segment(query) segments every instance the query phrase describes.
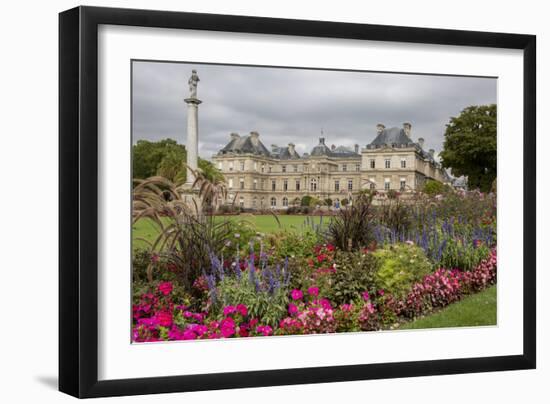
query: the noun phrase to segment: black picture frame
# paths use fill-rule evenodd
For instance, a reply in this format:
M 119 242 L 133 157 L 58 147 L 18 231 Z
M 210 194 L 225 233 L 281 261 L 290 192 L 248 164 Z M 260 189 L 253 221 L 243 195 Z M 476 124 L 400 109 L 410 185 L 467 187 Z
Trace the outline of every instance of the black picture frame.
M 314 21 L 160 11 L 87 7 L 78 7 L 59 14 L 59 262 L 59 390 L 79 398 L 283 385 L 495 371 L 523 369 L 534 369 L 536 365 L 536 159 L 536 36 L 527 35 Z M 523 51 L 524 62 L 523 117 L 523 170 L 524 176 L 523 205 L 523 355 L 505 356 L 289 369 L 99 381 L 98 374 L 98 87 L 98 28 L 100 24 L 316 37 L 378 41 L 518 49 Z

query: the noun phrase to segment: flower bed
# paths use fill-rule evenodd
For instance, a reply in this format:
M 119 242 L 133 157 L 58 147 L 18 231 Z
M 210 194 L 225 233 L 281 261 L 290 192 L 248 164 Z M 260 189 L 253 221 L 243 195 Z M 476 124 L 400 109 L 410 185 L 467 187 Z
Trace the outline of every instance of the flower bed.
M 472 271 L 440 268 L 414 283 L 403 297 L 393 296 L 382 289 L 372 292 L 365 290 L 360 299 L 338 305 L 320 294 L 323 288 L 313 285 L 304 290 L 300 289 L 289 290 L 282 300 L 286 302 L 284 314 L 276 324 L 252 313 L 245 303 L 222 305 L 218 310 L 211 300 L 206 304 L 206 310 L 195 311 L 174 301 L 173 284 L 168 281 L 159 282 L 153 292 L 143 293 L 138 303 L 133 305 L 133 328 L 132 339 L 136 342 L 152 342 L 159 341 L 249 337 L 254 336 L 288 335 L 380 330 L 393 326 L 396 322 L 409 320 L 460 300 L 465 295 L 482 290 L 496 282 L 497 257 L 495 249 L 491 249 L 489 257 L 482 260 Z M 246 265 L 237 267 L 240 278 L 252 283 L 260 291 L 273 285 L 277 279 L 274 273 L 269 279 L 270 266 L 255 267 L 253 256 Z M 315 251 L 317 264 L 311 263 L 311 275 L 319 273 L 319 269 L 324 266 L 333 270 L 321 272 L 329 277 L 338 272 L 325 252 L 331 252 L 333 246 L 326 246 Z M 213 280 L 211 275 L 209 289 L 202 285 L 205 294 L 212 296 L 220 281 Z M 232 275 L 224 272 L 222 276 L 224 280 Z M 265 289 L 267 300 L 271 295 L 269 289 Z M 285 269 L 280 269 L 283 279 Z M 366 250 L 363 254 L 373 254 Z M 284 289 L 279 285 L 279 291 Z

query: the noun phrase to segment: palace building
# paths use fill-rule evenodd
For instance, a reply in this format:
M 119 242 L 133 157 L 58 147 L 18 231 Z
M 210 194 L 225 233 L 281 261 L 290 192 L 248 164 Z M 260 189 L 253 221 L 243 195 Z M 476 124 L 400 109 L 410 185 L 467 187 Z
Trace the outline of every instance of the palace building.
M 377 190 L 382 194 L 392 190 L 408 193 L 421 189 L 427 179 L 432 179 L 451 184 L 451 178 L 435 159 L 433 149 L 424 151 L 424 138 L 412 139 L 410 123 L 404 123 L 401 129 L 397 127 L 387 128 L 379 123 L 376 128 L 376 134 L 371 142 L 361 149 L 357 143 L 353 149 L 342 146 L 327 146 L 324 136 L 319 139 L 319 144 L 312 149 L 310 153 L 299 154 L 292 143 L 282 147 L 273 144 L 269 149 L 261 142 L 259 132 L 252 132 L 244 137 L 236 133 L 231 133 L 229 143 L 211 158 L 225 177 L 228 190 L 228 202 L 233 202 L 240 207 L 256 209 L 284 209 L 294 204 L 299 204 L 302 197 L 308 195 L 323 201 L 330 199 L 335 207 L 344 199 L 353 200 L 353 194 L 363 189 Z

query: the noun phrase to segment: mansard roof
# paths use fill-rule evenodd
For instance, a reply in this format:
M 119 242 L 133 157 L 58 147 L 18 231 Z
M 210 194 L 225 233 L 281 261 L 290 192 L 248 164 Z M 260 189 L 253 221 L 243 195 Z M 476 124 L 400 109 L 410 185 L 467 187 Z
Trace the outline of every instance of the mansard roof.
M 250 154 L 263 155 L 269 158 L 271 155 L 269 151 L 263 144 L 259 139 L 259 134 L 253 131 L 250 135 L 242 136 L 242 137 L 235 133 L 232 133 L 230 142 L 223 148 L 217 153 L 222 155 L 231 153 L 236 154 Z
M 290 145 L 285 147 L 281 147 L 274 145 L 272 145 L 272 149 L 271 153 L 272 157 L 283 160 L 290 160 L 301 159 L 300 155 L 296 152 L 293 145 Z
M 405 132 L 404 128 L 391 127 L 393 128 L 385 128 L 381 130 L 373 141 L 368 145 L 371 146 L 378 147 L 386 145 L 392 146 L 393 145 L 400 146 L 404 145 L 411 146 L 415 144 L 409 137 Z
M 342 158 L 347 157 L 357 157 L 360 155 L 352 150 L 344 146 L 339 146 L 332 149 L 328 147 L 325 143 L 325 138 L 321 137 L 319 140 L 319 144 L 313 148 L 310 154 L 311 157 L 324 156 L 338 158 L 338 157 Z

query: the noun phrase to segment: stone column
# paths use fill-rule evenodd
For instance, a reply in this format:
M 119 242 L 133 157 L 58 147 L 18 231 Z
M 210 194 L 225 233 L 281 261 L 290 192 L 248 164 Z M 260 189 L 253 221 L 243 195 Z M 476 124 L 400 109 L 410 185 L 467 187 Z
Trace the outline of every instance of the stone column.
M 198 106 L 202 101 L 193 96 L 184 100 L 187 104 L 187 140 L 186 144 L 187 158 L 187 174 L 186 185 L 190 186 L 195 182 L 195 178 L 191 170 L 196 170 L 198 166 Z

